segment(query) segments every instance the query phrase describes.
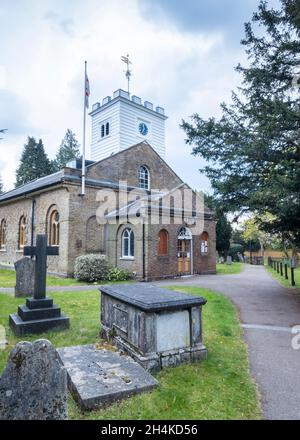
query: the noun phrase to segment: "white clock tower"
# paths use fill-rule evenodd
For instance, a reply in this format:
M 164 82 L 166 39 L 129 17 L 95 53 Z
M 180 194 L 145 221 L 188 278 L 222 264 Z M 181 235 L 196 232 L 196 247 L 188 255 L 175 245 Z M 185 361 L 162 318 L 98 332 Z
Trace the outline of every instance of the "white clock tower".
M 98 102 L 93 105 L 91 113 L 92 121 L 91 160 L 98 161 L 134 145 L 145 140 L 154 148 L 161 157 L 165 158 L 165 122 L 167 118 L 163 108 L 158 106 L 154 108 L 152 103 L 148 101 L 142 102 L 141 98 L 134 95 L 130 98 L 130 94 L 124 90 L 118 89 L 113 93 L 113 97 L 108 96 L 103 99 L 102 103 Z

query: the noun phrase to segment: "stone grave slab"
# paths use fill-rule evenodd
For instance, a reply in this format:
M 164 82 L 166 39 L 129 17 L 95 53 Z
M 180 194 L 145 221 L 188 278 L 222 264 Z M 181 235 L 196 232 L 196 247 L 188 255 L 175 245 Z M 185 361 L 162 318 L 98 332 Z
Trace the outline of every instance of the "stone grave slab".
M 20 342 L 11 351 L 8 362 L 0 379 L 0 420 L 63 420 L 67 419 L 67 374 L 60 362 L 56 351 L 52 344 L 47 340 L 40 339 L 32 343 L 28 342 Z
M 67 371 L 69 389 L 82 410 L 90 410 L 105 406 L 114 402 L 131 396 L 132 395 L 151 390 L 158 385 L 158 381 L 130 357 L 122 354 L 118 351 L 102 348 L 97 348 L 97 345 L 86 345 L 61 348 L 57 349 L 58 354 L 62 363 Z

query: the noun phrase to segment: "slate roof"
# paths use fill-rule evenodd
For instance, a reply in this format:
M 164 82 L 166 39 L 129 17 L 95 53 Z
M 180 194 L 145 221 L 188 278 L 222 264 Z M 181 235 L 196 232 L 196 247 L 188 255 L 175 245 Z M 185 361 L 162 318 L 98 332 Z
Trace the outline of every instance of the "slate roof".
M 0 195 L 0 202 L 12 199 L 35 191 L 39 189 L 48 187 L 58 183 L 62 182 L 64 175 L 64 170 L 60 170 L 60 171 L 44 177 L 31 181 L 26 184 L 9 191 Z

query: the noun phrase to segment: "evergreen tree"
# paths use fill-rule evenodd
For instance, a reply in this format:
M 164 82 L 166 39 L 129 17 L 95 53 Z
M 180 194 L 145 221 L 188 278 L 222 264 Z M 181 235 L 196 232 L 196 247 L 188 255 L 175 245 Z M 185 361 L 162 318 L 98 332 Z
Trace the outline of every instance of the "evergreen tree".
M 230 247 L 230 241 L 232 234 L 232 229 L 231 225 L 226 216 L 222 207 L 216 201 L 213 197 L 209 195 L 205 195 L 205 205 L 207 206 L 215 212 L 216 222 L 216 250 L 218 251 L 219 255 L 226 256 Z
M 36 179 L 50 174 L 54 171 L 51 163 L 44 149 L 43 143 L 41 139 L 37 142 L 34 137 L 28 137 L 27 143 L 24 146 L 21 158 L 20 164 L 16 172 L 16 187 Z
M 300 110 L 299 102 L 300 92 L 299 74 L 300 56 L 300 0 L 281 0 L 281 6 L 278 11 L 269 7 L 267 2 L 261 1 L 257 12 L 253 15 L 252 22 L 245 25 L 245 37 L 242 43 L 245 47 L 249 62 L 247 67 L 238 66 L 237 70 L 242 76 L 243 82 L 237 92 L 232 94 L 232 101 L 231 105 L 221 104 L 222 116 L 218 121 L 214 117 L 204 121 L 198 114 L 193 115 L 191 123 L 183 121 L 182 126 L 187 135 L 187 143 L 194 146 L 192 154 L 201 156 L 208 162 L 202 171 L 210 178 L 217 198 L 221 200 L 227 211 L 238 212 L 237 216 L 246 212 L 256 212 L 260 218 L 266 212 L 271 213 L 271 222 L 261 218 L 260 227 L 271 233 L 278 233 L 291 243 L 295 253 L 300 244 Z
M 56 171 L 61 169 L 66 166 L 67 163 L 71 161 L 80 157 L 79 143 L 76 139 L 75 134 L 68 128 L 67 131 L 62 141 L 53 164 Z

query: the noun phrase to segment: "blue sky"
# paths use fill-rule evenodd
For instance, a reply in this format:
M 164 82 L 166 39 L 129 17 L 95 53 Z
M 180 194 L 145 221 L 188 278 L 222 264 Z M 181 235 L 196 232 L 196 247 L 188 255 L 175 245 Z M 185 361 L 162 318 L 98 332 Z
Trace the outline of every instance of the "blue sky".
M 230 100 L 230 92 L 239 84 L 240 78 L 234 70 L 236 63 L 246 61 L 243 49 L 239 43 L 243 35 L 243 26 L 257 7 L 260 0 L 26 0 L 0 0 L 0 38 L 1 44 L 0 71 L 0 128 L 9 128 L 4 140 L 0 141 L 0 173 L 4 180 L 5 189 L 11 189 L 15 180 L 15 171 L 27 136 L 32 135 L 43 139 L 46 150 L 50 157 L 54 156 L 67 128 L 74 130 L 80 143 L 82 136 L 82 80 L 84 60 L 88 59 L 88 70 L 91 88 L 91 103 L 98 101 L 118 88 L 126 88 L 126 82 L 120 56 L 129 53 L 133 61 L 132 93 L 165 108 L 169 118 L 167 122 L 167 160 L 177 173 L 194 188 L 209 190 L 209 181 L 197 171 L 202 165 L 201 159 L 190 156 L 190 148 L 184 144 L 184 133 L 178 128 L 182 118 L 186 119 L 196 111 L 203 117 L 219 116 L 219 102 Z M 269 0 L 270 4 L 277 5 L 277 0 Z M 88 127 L 88 145 L 90 136 L 90 127 Z

